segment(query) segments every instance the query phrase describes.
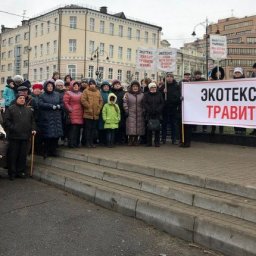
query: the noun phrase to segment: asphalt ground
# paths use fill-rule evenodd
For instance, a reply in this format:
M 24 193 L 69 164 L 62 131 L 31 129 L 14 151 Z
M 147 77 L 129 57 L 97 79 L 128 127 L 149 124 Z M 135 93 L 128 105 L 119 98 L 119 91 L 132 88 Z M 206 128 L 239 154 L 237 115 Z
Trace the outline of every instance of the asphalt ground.
M 134 218 L 128 217 L 98 206 L 51 186 L 41 183 L 30 178 L 26 179 L 17 179 L 10 181 L 7 179 L 6 172 L 2 170 L 0 181 L 0 256 L 7 256 L 97 256 L 197 256 L 220 255 L 203 248 L 197 245 L 175 238 L 148 225 Z

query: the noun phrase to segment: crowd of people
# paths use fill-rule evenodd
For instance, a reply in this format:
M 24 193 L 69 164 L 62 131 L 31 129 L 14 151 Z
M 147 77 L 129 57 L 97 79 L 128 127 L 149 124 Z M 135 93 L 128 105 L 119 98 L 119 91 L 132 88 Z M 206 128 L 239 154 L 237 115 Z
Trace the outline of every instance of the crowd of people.
M 65 76 L 64 80 L 60 79 L 58 72 L 54 72 L 52 78 L 43 83 L 36 83 L 31 86 L 30 82 L 17 75 L 12 79 L 8 79 L 3 94 L 4 101 L 3 124 L 9 144 L 7 157 L 8 173 L 11 180 L 17 176 L 26 177 L 26 160 L 31 136 L 35 136 L 35 153 L 41 155 L 45 158 L 49 156 L 55 156 L 58 145 L 66 143 L 68 147 L 75 148 L 83 146 L 87 148 L 95 148 L 97 144 L 112 148 L 116 145 L 128 144 L 130 146 L 136 146 L 143 143 L 148 147 L 154 146 L 159 147 L 161 143 L 165 145 L 167 138 L 167 128 L 169 123 L 171 134 L 171 143 L 183 147 L 191 147 L 192 125 L 184 125 L 184 140 L 181 141 L 182 124 L 181 119 L 181 104 L 183 99 L 181 93 L 181 86 L 182 82 L 205 80 L 200 71 L 196 71 L 192 80 L 190 73 L 185 73 L 183 80 L 177 82 L 172 73 L 167 73 L 163 81 L 159 83 L 148 78 L 138 81 L 132 81 L 126 91 L 119 80 L 114 80 L 110 83 L 104 80 L 99 86 L 94 79 L 84 79 L 75 82 L 69 74 Z M 224 79 L 223 69 L 217 69 L 212 72 L 211 79 Z M 234 70 L 234 79 L 244 78 L 243 69 L 237 66 Z M 235 128 L 236 134 L 245 134 L 245 128 Z M 256 77 L 256 64 L 254 64 L 252 77 Z M 216 127 L 212 127 L 212 133 L 216 132 Z M 220 127 L 221 134 L 224 127 Z M 252 134 L 256 135 L 255 129 Z M 204 132 L 207 127 L 203 127 Z

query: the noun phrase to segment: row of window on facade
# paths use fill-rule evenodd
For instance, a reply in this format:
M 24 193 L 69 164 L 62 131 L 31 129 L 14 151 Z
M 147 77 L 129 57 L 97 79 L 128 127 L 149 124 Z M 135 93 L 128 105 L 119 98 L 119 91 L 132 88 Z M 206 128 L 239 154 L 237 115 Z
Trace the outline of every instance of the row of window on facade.
M 237 43 L 238 44 L 243 43 L 242 39 L 243 38 L 240 37 L 236 38 L 228 39 L 227 42 L 229 44 L 233 44 Z M 246 40 L 246 44 L 255 44 L 256 42 L 256 37 L 247 37 Z

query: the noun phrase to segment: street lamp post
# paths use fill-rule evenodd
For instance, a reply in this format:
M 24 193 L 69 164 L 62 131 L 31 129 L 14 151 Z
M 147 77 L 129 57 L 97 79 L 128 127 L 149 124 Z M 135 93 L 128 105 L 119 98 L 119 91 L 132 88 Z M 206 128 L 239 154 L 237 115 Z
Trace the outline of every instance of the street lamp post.
M 96 59 L 96 70 L 95 74 L 97 78 L 96 79 L 98 83 L 99 79 L 100 77 L 101 79 L 101 75 L 99 71 L 99 60 L 100 50 L 98 46 L 95 51 L 94 49 L 94 51 L 91 54 L 91 59 L 89 60 L 94 61 L 92 60 Z M 109 58 L 107 55 L 106 60 L 109 60 Z M 103 54 L 105 54 L 105 51 L 103 51 Z
M 196 32 L 195 31 L 196 27 L 200 25 L 204 26 L 205 30 L 205 49 L 206 65 L 206 78 L 208 81 L 208 37 L 209 39 L 208 30 L 208 19 L 207 16 L 205 21 L 200 23 L 195 26 L 193 31 L 192 36 L 196 36 Z

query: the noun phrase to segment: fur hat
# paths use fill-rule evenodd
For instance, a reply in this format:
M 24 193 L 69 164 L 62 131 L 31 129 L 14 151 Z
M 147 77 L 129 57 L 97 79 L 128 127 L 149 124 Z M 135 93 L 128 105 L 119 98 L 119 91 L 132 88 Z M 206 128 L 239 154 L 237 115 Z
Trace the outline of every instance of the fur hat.
M 26 95 L 24 91 L 18 91 L 17 95 L 16 96 L 16 100 L 21 96 L 27 97 L 26 96 Z
M 43 85 L 39 83 L 37 83 L 33 85 L 32 88 L 33 90 L 37 89 L 42 90 L 43 89 Z
M 148 85 L 148 87 L 149 89 L 153 87 L 157 88 L 157 87 L 156 83 L 152 82 Z
M 194 76 L 198 75 L 202 75 L 202 72 L 199 70 L 198 70 L 194 72 Z
M 138 85 L 136 86 L 140 87 L 140 83 L 136 80 L 133 80 L 131 83 L 130 87 L 134 86 L 132 85 Z
M 64 81 L 60 79 L 57 79 L 55 82 L 55 86 L 58 84 L 62 84 L 64 87 Z
M 121 86 L 121 82 L 117 79 L 116 79 L 112 81 L 112 86 L 114 86 L 114 85 L 119 83 Z
M 19 86 L 17 89 L 18 92 L 24 91 L 22 92 L 27 91 L 30 90 L 25 86 L 21 85 L 23 86 Z
M 88 85 L 89 81 L 87 78 L 83 78 L 81 81 L 81 83 L 87 83 Z
M 111 87 L 110 83 L 106 80 L 104 80 L 103 82 L 102 80 L 101 87 L 101 88 L 105 85 L 109 86 L 110 87 Z
M 89 81 L 89 85 L 93 84 L 96 85 L 97 85 L 95 80 L 94 79 L 90 79 Z
M 236 67 L 235 69 L 234 67 L 234 71 L 233 74 L 237 73 L 237 72 L 241 74 L 242 75 L 243 75 L 243 71 L 242 67 Z
M 24 78 L 20 75 L 15 75 L 13 79 L 15 84 L 18 86 L 22 84 L 24 82 Z
M 211 78 L 214 80 L 218 80 L 217 74 L 218 70 L 218 67 L 217 66 L 213 68 L 211 72 Z M 222 80 L 224 79 L 225 73 L 223 68 L 221 67 L 219 67 L 220 76 L 219 79 Z

